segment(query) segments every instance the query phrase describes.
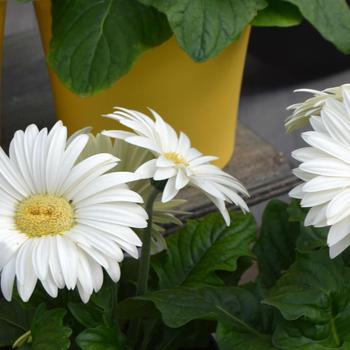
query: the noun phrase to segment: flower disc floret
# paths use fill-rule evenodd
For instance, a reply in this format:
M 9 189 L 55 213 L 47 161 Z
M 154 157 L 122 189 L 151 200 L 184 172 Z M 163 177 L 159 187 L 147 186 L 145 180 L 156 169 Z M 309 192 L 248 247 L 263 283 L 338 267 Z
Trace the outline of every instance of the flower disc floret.
M 64 234 L 64 233 L 72 228 L 74 224 L 74 212 L 70 203 L 62 197 L 50 195 L 34 195 L 20 202 L 17 208 L 15 220 L 16 226 L 19 231 L 25 234 L 29 237 L 40 237 L 50 235 Z

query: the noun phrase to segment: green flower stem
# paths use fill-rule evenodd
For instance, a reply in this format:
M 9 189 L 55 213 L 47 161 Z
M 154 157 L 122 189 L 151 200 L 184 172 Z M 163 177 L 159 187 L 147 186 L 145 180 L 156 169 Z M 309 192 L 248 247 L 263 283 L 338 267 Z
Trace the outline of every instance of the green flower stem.
M 149 217 L 148 222 L 148 226 L 144 229 L 143 236 L 143 241 L 139 263 L 138 279 L 137 283 L 136 294 L 137 296 L 145 294 L 147 292 L 149 275 L 150 265 L 151 245 L 153 210 L 154 203 L 160 191 L 157 187 L 152 187 L 152 191 L 146 203 L 146 211 Z M 139 336 L 141 325 L 141 320 L 135 320 L 131 322 L 129 329 L 128 334 L 129 341 L 133 343 L 136 347 Z
M 145 294 L 147 291 L 148 282 L 150 266 L 151 239 L 152 228 L 153 218 L 153 206 L 156 199 L 160 191 L 154 187 L 147 201 L 146 206 L 146 211 L 149 217 L 148 221 L 148 225 L 145 229 L 143 233 L 143 242 L 139 264 L 139 268 L 137 286 L 136 294 L 137 296 Z

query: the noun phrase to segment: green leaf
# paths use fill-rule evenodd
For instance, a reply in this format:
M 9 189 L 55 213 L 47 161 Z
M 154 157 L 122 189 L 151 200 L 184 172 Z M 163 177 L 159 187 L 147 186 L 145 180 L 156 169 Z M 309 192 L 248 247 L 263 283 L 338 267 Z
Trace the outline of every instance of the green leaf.
M 267 205 L 263 214 L 261 229 L 259 238 L 255 246 L 254 251 L 258 258 L 259 273 L 259 277 L 265 287 L 271 287 L 284 271 L 288 269 L 295 257 L 295 243 L 299 233 L 299 222 L 289 222 L 288 204 L 278 200 L 272 200 Z
M 238 38 L 244 29 L 252 20 L 256 15 L 258 10 L 263 9 L 267 4 L 265 0 L 221 0 L 219 1 L 207 0 L 196 1 L 192 0 L 139 0 L 144 4 L 153 6 L 162 12 L 166 14 L 171 27 L 180 45 L 193 60 L 200 62 L 205 61 L 216 56 Z
M 2 299 L 0 302 L 0 347 L 10 346 L 23 334 L 30 328 L 30 322 L 34 312 L 32 309 L 28 310 L 22 309 L 19 304 L 14 301 L 8 302 Z
M 68 303 L 68 308 L 71 313 L 76 320 L 85 327 L 88 328 L 94 327 L 100 324 L 102 319 L 101 314 L 101 310 L 91 305 L 82 304 L 78 303 Z
M 223 281 L 215 274 L 215 271 L 235 271 L 237 267 L 237 260 L 241 257 L 251 257 L 252 255 L 250 248 L 256 237 L 256 229 L 254 220 L 251 215 L 246 215 L 236 212 L 231 212 L 231 226 L 227 227 L 219 213 L 211 214 L 200 220 L 191 220 L 181 229 L 176 233 L 167 238 L 167 251 L 152 258 L 152 266 L 155 270 L 159 278 L 159 283 L 160 289 L 171 288 L 179 286 L 223 285 Z
M 341 51 L 346 54 L 350 54 L 350 38 L 349 34 L 350 30 L 350 9 L 345 0 L 284 0 L 297 6 L 302 14 L 319 32 L 325 39 L 331 42 Z
M 46 310 L 43 308 L 39 308 L 34 317 L 32 321 L 31 328 L 32 341 L 31 348 L 34 350 L 66 350 L 70 348 L 70 342 L 69 338 L 72 332 L 69 327 L 64 326 L 63 322 L 66 312 L 64 309 L 57 308 L 57 309 Z
M 143 300 L 148 300 L 153 302 L 161 313 L 164 322 L 167 326 L 175 328 L 180 327 L 195 319 L 216 320 L 220 319 L 244 330 L 254 332 L 254 331 L 246 322 L 255 323 L 259 308 L 259 304 L 253 294 L 243 288 L 233 287 L 211 287 L 207 286 L 198 288 L 180 287 L 172 289 L 166 289 L 154 292 L 137 298 Z M 239 319 L 244 316 L 245 322 Z
M 350 343 L 341 341 L 340 340 L 336 329 L 332 328 L 330 324 L 320 325 L 315 326 L 306 322 L 302 322 L 283 323 L 278 325 L 273 336 L 273 342 L 280 350 L 329 350 L 333 349 L 349 350 Z
M 269 0 L 269 6 L 259 11 L 257 15 L 254 19 L 252 23 L 255 26 L 260 26 L 264 27 L 269 26 L 288 27 L 297 25 L 301 23 L 303 18 L 298 8 L 294 5 L 286 3 L 280 0 Z
M 94 328 L 90 328 L 80 333 L 76 340 L 77 343 L 82 350 L 120 350 L 124 349 L 123 344 L 123 340 L 119 330 L 115 328 L 112 328 L 103 326 L 99 326 Z
M 327 322 L 332 316 L 332 311 L 343 309 L 350 293 L 350 269 L 344 266 L 341 259 L 330 260 L 327 249 L 315 251 L 308 254 L 304 253 L 298 254 L 296 261 L 286 273 L 281 278 L 271 292 L 265 303 L 277 307 L 287 320 L 295 320 L 301 317 L 304 317 L 311 321 L 318 322 Z
M 172 35 L 165 16 L 153 8 L 144 6 L 136 0 L 53 0 L 52 14 L 53 18 L 53 35 L 47 60 L 62 82 L 75 93 L 84 96 L 94 94 L 107 88 L 130 70 L 135 60 L 146 50 L 162 43 Z
M 299 349 L 308 350 L 337 348 L 346 341 L 350 340 L 350 306 L 349 302 L 350 288 L 350 269 L 344 265 L 341 258 L 333 260 L 329 258 L 327 248 L 307 253 L 299 253 L 295 262 L 290 268 L 280 279 L 264 302 L 277 308 L 282 314 L 285 319 L 292 322 L 279 323 L 274 335 L 274 344 L 280 349 Z
M 227 325 L 223 323 L 219 323 L 216 331 L 215 338 L 218 344 L 220 350 L 273 350 L 277 348 L 273 347 L 271 338 L 267 337 L 261 337 L 254 336 L 250 333 L 245 333 L 239 332 L 235 330 Z
M 155 342 L 153 346 L 152 342 L 150 349 L 159 350 L 173 350 L 193 348 L 197 349 L 208 349 L 210 335 L 214 330 L 212 322 L 202 321 L 194 321 L 182 327 L 178 328 L 157 327 L 162 329 L 161 335 L 160 333 L 158 337 L 152 337 Z
M 130 320 L 142 318 L 155 318 L 159 317 L 159 313 L 152 303 L 146 300 L 142 300 L 135 298 L 129 298 L 122 301 L 117 305 L 116 312 L 117 317 L 122 320 Z

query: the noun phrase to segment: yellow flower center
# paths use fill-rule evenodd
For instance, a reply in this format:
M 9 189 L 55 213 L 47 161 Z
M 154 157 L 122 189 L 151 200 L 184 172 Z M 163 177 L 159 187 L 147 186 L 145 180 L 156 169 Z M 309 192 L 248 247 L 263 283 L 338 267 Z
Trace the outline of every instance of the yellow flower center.
M 51 195 L 34 195 L 20 202 L 15 215 L 15 221 L 17 229 L 31 238 L 49 235 L 54 235 L 63 234 L 73 226 L 74 222 L 74 212 L 72 207 L 68 201 L 64 198 Z
M 175 152 L 168 152 L 164 154 L 165 158 L 166 158 L 171 161 L 172 161 L 177 165 L 182 165 L 186 166 L 190 165 L 188 163 L 182 156 Z

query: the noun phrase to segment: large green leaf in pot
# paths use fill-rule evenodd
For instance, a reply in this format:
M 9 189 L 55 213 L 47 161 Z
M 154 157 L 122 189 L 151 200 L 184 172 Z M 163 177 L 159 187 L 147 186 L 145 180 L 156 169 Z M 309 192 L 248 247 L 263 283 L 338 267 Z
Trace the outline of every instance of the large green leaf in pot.
M 62 82 L 74 92 L 80 95 L 92 95 L 111 86 L 115 81 L 128 72 L 137 58 L 146 50 L 162 43 L 172 35 L 165 16 L 153 8 L 145 6 L 135 0 L 53 0 L 52 14 L 53 18 L 53 35 L 48 56 L 48 61 Z
M 166 14 L 172 29 L 175 34 L 180 45 L 193 60 L 201 62 L 207 60 L 216 56 L 238 38 L 244 29 L 252 20 L 256 16 L 257 12 L 267 5 L 266 0 L 138 0 L 147 5 L 152 5 L 160 11 Z
M 215 271 L 235 271 L 237 267 L 237 260 L 241 257 L 252 257 L 251 246 L 256 238 L 256 229 L 255 222 L 252 216 L 236 212 L 231 212 L 231 225 L 227 227 L 220 214 L 216 213 L 209 215 L 203 219 L 197 220 L 191 220 L 181 229 L 176 233 L 167 238 L 167 242 L 168 250 L 152 258 L 152 265 L 156 272 L 159 278 L 159 285 L 160 289 L 171 288 L 182 286 L 222 285 L 223 281 L 215 274 Z
M 350 10 L 346 0 L 284 0 L 297 6 L 302 14 L 319 32 L 323 37 L 333 43 L 342 53 L 350 54 Z
M 288 204 L 278 200 L 271 200 L 264 210 L 259 238 L 254 248 L 254 251 L 258 259 L 259 273 L 259 277 L 265 287 L 271 287 L 286 269 L 287 270 L 294 260 L 295 256 L 295 246 L 297 238 L 299 234 L 299 222 L 291 222 L 289 218 L 288 208 Z

